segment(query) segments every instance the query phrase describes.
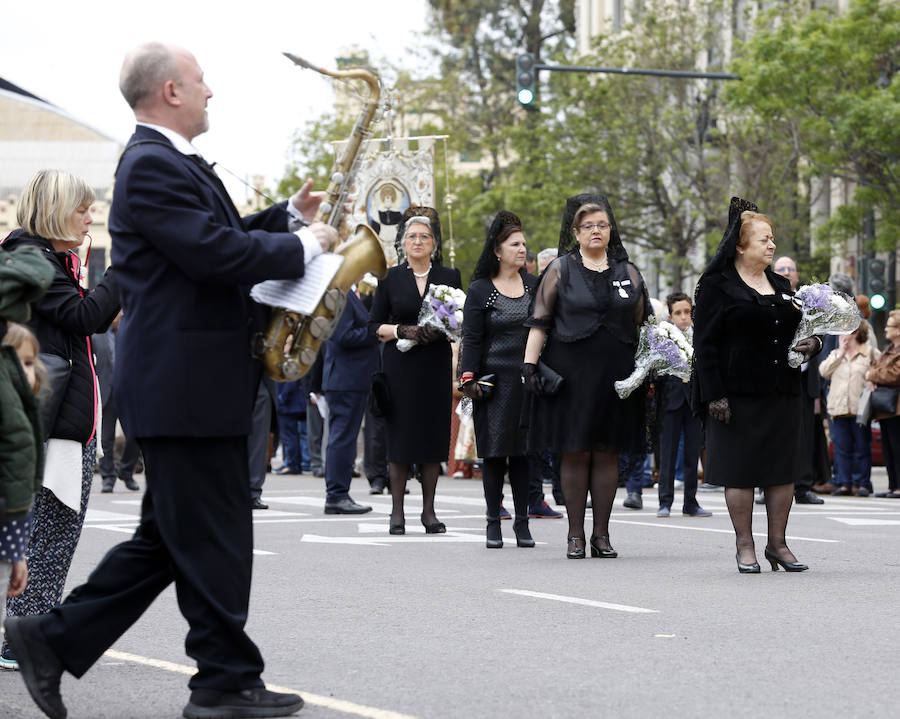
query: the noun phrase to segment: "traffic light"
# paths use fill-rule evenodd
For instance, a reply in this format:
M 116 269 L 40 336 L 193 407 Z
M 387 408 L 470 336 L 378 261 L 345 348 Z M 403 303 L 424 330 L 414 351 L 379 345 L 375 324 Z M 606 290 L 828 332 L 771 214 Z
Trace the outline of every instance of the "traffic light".
M 884 309 L 887 304 L 885 274 L 886 265 L 883 260 L 876 258 L 868 258 L 867 267 L 867 272 L 866 291 L 869 296 L 870 305 L 873 310 L 879 310 Z
M 516 76 L 517 98 L 518 102 L 524 106 L 528 106 L 532 104 L 535 98 L 535 83 L 536 79 L 535 60 L 534 54 L 530 53 L 520 53 L 516 58 Z

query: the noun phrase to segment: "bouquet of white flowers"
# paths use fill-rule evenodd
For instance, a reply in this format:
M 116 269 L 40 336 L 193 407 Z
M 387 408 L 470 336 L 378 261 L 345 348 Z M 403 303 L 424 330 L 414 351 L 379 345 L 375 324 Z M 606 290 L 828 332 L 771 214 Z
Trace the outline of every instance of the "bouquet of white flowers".
M 799 303 L 802 315 L 792 345 L 803 339 L 819 334 L 849 334 L 856 330 L 860 323 L 860 315 L 858 307 L 853 298 L 826 285 L 817 283 L 800 287 L 794 295 L 795 303 Z M 789 348 L 788 353 L 788 362 L 791 367 L 799 367 L 803 361 L 803 354 Z
M 691 338 L 669 321 L 659 321 L 653 315 L 641 326 L 638 346 L 635 356 L 635 369 L 629 377 L 615 382 L 614 386 L 620 398 L 625 398 L 641 385 L 650 371 L 655 370 L 660 374 L 667 374 L 677 376 L 686 382 L 690 379 L 693 357 L 693 348 Z
M 466 298 L 465 293 L 459 289 L 444 285 L 431 285 L 423 298 L 423 303 L 418 316 L 418 324 L 432 327 L 442 332 L 453 342 L 457 341 L 461 338 L 463 315 L 463 308 Z M 408 351 L 418 343 L 414 340 L 408 339 L 400 339 L 397 343 L 397 349 L 402 352 Z

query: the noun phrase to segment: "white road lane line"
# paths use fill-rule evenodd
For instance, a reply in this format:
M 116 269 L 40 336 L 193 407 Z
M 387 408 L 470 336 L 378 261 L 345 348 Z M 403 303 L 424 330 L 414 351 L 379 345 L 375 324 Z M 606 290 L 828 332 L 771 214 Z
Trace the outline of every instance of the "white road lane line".
M 327 709 L 370 719 L 417 719 L 414 716 L 363 705 L 348 701 L 319 695 L 267 683 L 266 688 L 272 691 L 299 694 L 307 704 L 323 707 Z M 192 676 L 197 672 L 196 667 L 192 667 L 115 650 L 106 650 L 105 656 L 119 660 L 143 665 L 166 671 Z
M 734 534 L 734 529 L 720 529 L 669 523 L 665 520 L 654 522 L 649 522 L 618 520 L 611 519 L 610 522 L 661 528 L 711 532 L 715 533 Z M 807 541 L 825 543 L 840 543 L 844 540 L 827 539 L 793 536 L 788 535 L 786 539 L 801 541 Z M 767 535 L 761 532 L 754 532 L 753 536 L 766 537 Z M 703 519 L 691 520 L 694 521 L 707 521 Z
M 830 519 L 845 524 L 853 526 L 875 526 L 896 525 L 900 525 L 900 520 L 865 518 L 827 517 Z
M 501 592 L 511 594 L 529 597 L 552 600 L 561 602 L 607 609 L 632 613 L 659 613 L 659 610 L 586 599 L 576 597 L 515 589 L 500 589 Z

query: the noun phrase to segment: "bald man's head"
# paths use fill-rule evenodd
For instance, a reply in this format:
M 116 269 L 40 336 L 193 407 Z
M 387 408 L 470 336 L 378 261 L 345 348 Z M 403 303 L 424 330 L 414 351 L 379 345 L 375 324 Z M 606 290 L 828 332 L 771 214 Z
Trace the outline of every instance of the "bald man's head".
M 151 42 L 140 46 L 132 51 L 126 56 L 120 73 L 119 88 L 126 101 L 133 110 L 138 110 L 142 105 L 146 105 L 166 80 L 179 80 L 176 58 L 180 48 L 157 42 Z
M 773 263 L 773 270 L 777 273 L 787 278 L 790 282 L 791 288 L 795 290 L 799 283 L 799 274 L 796 262 L 791 257 L 783 256 L 775 259 Z

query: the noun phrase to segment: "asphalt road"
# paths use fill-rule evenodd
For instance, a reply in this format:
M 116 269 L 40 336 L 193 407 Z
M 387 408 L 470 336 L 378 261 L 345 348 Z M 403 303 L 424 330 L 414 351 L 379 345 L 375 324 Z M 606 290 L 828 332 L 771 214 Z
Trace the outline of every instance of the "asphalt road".
M 482 492 L 478 480 L 441 479 L 438 488 L 438 514 L 448 525 L 447 536 L 426 536 L 418 520 L 420 499 L 416 482 L 407 498 L 407 536 L 388 536 L 389 496 L 368 497 L 365 481 L 354 480 L 353 496 L 376 510 L 358 517 L 323 515 L 323 479 L 269 477 L 263 496 L 272 509 L 255 513 L 256 558 L 248 631 L 264 652 L 268 685 L 302 692 L 308 703 L 298 717 L 456 718 L 521 717 L 880 717 L 897 715 L 898 603 L 900 500 L 827 497 L 823 506 L 794 506 L 788 528 L 789 545 L 811 571 L 800 573 L 771 572 L 766 563 L 760 576 L 736 573 L 733 536 L 722 493 L 701 493 L 701 502 L 714 517 L 656 519 L 655 490 L 646 493 L 644 511 L 622 509 L 623 489 L 616 501 L 611 532 L 619 559 L 571 561 L 565 558 L 566 520 L 531 520 L 537 548 L 517 549 L 510 522 L 504 522 L 505 548 L 485 549 Z M 180 716 L 187 697 L 186 680 L 193 670 L 182 648 L 186 625 L 179 612 L 173 587 L 166 590 L 144 616 L 81 681 L 66 675 L 61 688 L 72 719 L 143 719 Z M 69 588 L 82 581 L 108 548 L 133 531 L 140 507 L 137 493 L 100 494 L 98 477 L 83 536 L 69 578 Z M 0 671 L 0 717 L 40 717 L 17 674 Z M 758 506 L 754 519 L 760 561 L 765 540 L 765 509 Z M 876 488 L 886 488 L 884 469 L 876 469 Z

